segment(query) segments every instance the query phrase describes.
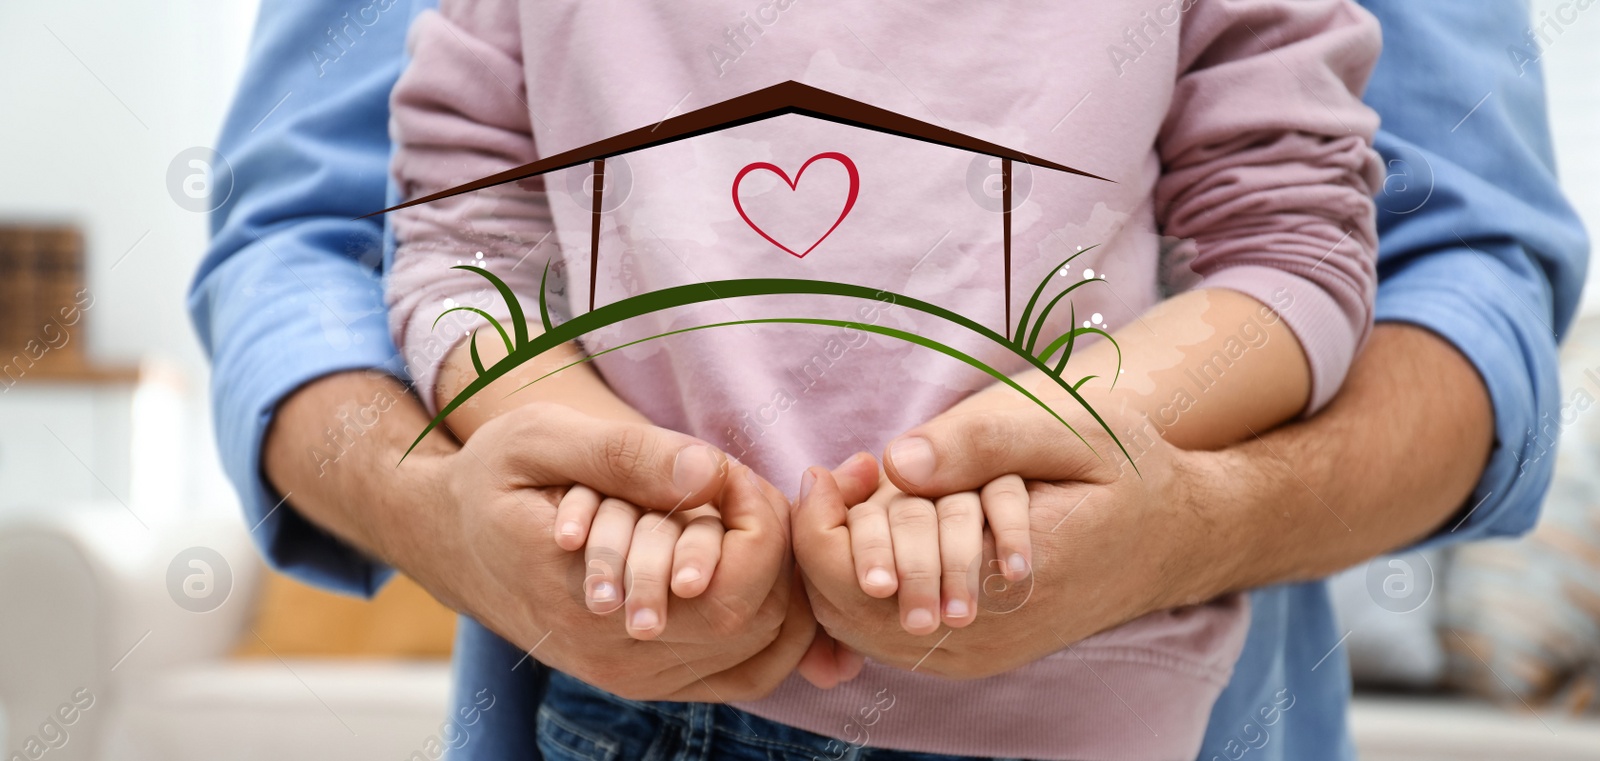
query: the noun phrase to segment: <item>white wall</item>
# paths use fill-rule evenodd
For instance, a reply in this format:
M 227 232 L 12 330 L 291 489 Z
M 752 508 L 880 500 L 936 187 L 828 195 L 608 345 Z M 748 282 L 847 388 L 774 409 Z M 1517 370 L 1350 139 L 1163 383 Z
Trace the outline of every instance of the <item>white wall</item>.
M 1561 180 L 1590 233 L 1591 239 L 1600 239 L 1600 3 L 1573 14 L 1573 9 L 1586 4 L 1567 0 L 1536 0 L 1532 3 L 1533 23 L 1553 17 L 1561 6 L 1567 6 L 1556 20 L 1572 19 L 1546 48 L 1541 63 L 1545 68 L 1553 132 Z M 1600 267 L 1591 266 L 1583 303 L 1583 313 L 1600 313 Z
M 5 114 L 0 120 L 0 215 L 76 221 L 86 228 L 90 252 L 89 281 L 97 295 L 91 344 L 98 357 L 135 360 L 151 353 L 199 370 L 204 364 L 183 313 L 183 290 L 205 242 L 204 216 L 178 208 L 166 190 L 166 171 L 173 156 L 187 147 L 212 144 L 243 60 L 254 4 L 197 0 L 143 4 L 69 0 L 46 3 L 0 4 L 0 98 Z M 112 270 L 112 264 L 143 237 L 137 248 Z
M 85 229 L 89 256 L 88 282 L 95 299 L 87 341 L 93 356 L 108 361 L 160 360 L 178 368 L 187 402 L 183 450 L 168 453 L 188 462 L 185 491 L 191 507 L 226 503 L 205 416 L 205 363 L 184 313 L 184 292 L 206 242 L 205 216 L 179 208 L 167 191 L 166 172 L 174 155 L 191 146 L 213 144 L 243 61 L 256 3 L 207 0 L 165 0 L 159 3 L 106 2 L 102 0 L 53 0 L 39 3 L 0 2 L 0 134 L 0 218 L 73 222 Z

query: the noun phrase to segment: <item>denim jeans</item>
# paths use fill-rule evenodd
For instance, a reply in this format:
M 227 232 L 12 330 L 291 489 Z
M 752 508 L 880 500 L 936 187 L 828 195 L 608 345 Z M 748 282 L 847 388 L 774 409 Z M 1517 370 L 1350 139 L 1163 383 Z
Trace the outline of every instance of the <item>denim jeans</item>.
M 559 672 L 552 672 L 543 704 L 537 715 L 537 743 L 546 761 L 979 761 L 975 758 L 863 748 L 756 716 L 725 705 L 698 703 L 642 702 L 620 698 Z
M 451 712 L 434 738 L 449 749 L 444 756 L 449 761 L 498 761 L 505 759 L 540 761 L 535 748 L 537 739 L 532 718 L 543 700 L 549 674 L 552 670 L 467 616 L 460 616 L 455 639 Z M 418 758 L 436 758 L 437 754 L 424 747 Z

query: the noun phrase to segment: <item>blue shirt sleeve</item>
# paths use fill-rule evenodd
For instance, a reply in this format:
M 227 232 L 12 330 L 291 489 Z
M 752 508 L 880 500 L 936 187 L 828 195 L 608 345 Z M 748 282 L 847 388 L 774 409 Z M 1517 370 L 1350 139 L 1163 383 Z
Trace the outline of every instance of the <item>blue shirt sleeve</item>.
M 300 0 L 263 3 L 251 44 L 246 69 L 217 146 L 222 162 L 215 187 L 228 196 L 211 216 L 211 242 L 190 290 L 188 305 L 197 333 L 211 360 L 214 416 L 222 464 L 238 490 L 251 534 L 273 566 L 315 584 L 357 594 L 372 594 L 391 572 L 303 518 L 292 506 L 292 495 L 277 495 L 261 473 L 261 445 L 278 402 L 307 382 L 343 370 L 376 369 L 404 378 L 404 366 L 390 340 L 380 275 L 384 246 L 381 220 L 353 218 L 385 206 L 390 148 L 387 132 L 389 94 L 403 66 L 405 38 L 414 15 L 433 3 L 372 0 L 341 2 Z M 323 456 L 334 460 L 358 433 L 331 421 Z
M 1588 243 L 1577 215 L 1561 194 L 1554 171 L 1538 50 L 1529 45 L 1527 5 L 1513 1 L 1420 4 L 1410 0 L 1369 0 L 1362 4 L 1383 23 L 1384 50 L 1365 99 L 1384 119 L 1377 143 L 1389 173 L 1378 197 L 1380 251 L 1376 320 L 1409 323 L 1428 329 L 1452 343 L 1476 367 L 1493 401 L 1496 435 L 1491 457 L 1469 503 L 1424 545 L 1526 532 L 1534 523 L 1551 478 L 1553 438 L 1561 404 L 1555 347 L 1574 316 L 1587 265 Z

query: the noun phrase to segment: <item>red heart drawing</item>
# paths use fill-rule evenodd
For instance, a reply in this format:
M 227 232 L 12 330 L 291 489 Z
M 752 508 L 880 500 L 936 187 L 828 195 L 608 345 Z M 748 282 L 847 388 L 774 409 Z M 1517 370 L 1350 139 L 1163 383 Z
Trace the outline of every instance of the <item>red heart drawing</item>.
M 733 202 L 737 211 L 746 224 L 772 244 L 798 258 L 803 258 L 813 250 L 835 230 L 852 209 L 859 191 L 859 174 L 852 160 L 846 155 L 836 152 L 823 152 L 810 158 L 800 167 L 793 180 L 780 168 L 768 162 L 756 162 L 742 168 L 733 180 L 732 191 Z M 793 192 L 808 166 L 821 159 L 830 159 L 838 162 L 847 170 L 849 181 L 849 189 L 845 203 L 837 218 L 825 233 L 802 252 L 798 253 L 776 240 L 759 226 L 746 214 L 739 197 L 739 186 L 746 175 L 757 170 L 768 170 L 779 176 Z

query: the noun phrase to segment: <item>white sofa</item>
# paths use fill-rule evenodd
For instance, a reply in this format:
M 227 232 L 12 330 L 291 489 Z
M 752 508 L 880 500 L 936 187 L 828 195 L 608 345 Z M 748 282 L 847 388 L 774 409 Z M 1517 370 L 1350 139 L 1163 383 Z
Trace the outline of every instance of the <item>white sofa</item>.
M 64 703 L 93 701 L 68 724 L 55 719 L 68 741 L 46 751 L 44 761 L 196 761 L 220 759 L 406 759 L 434 734 L 447 714 L 448 666 L 445 662 L 231 659 L 227 655 L 250 631 L 250 618 L 262 563 L 236 518 L 144 530 L 117 503 L 73 506 L 50 513 L 8 517 L 0 526 L 0 701 L 6 722 L 0 728 L 4 760 L 23 750 L 30 735 L 43 743 L 55 729 L 41 728 Z M 180 607 L 169 592 L 168 567 L 179 552 L 196 545 L 221 553 L 232 574 L 231 590 L 219 608 L 199 614 Z
M 230 519 L 146 532 L 115 504 L 78 507 L 0 522 L 0 703 L 10 726 L 0 747 L 8 760 L 66 702 L 88 689 L 94 702 L 63 728 L 70 739 L 42 757 L 47 761 L 78 759 L 193 761 L 220 759 L 411 759 L 446 716 L 448 676 L 446 663 L 273 659 L 233 660 L 226 654 L 246 636 L 260 564 L 244 527 Z M 1502 711 L 1456 700 L 1362 697 L 1353 708 L 1353 724 L 1363 758 L 1372 761 L 1600 760 L 1600 725 Z M 218 550 L 233 572 L 232 590 L 223 605 L 207 613 L 191 613 L 174 602 L 168 588 L 168 566 L 180 550 L 197 545 Z

